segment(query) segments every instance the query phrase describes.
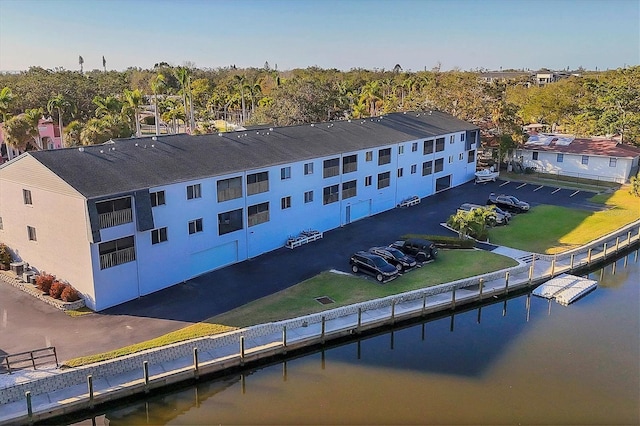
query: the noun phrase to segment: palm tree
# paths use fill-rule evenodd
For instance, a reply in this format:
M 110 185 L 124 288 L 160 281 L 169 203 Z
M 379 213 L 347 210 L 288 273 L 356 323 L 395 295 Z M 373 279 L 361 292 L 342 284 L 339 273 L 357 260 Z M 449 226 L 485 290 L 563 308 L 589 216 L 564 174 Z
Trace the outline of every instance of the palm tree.
M 79 62 L 81 75 L 83 72 L 83 68 L 84 60 L 82 56 L 79 56 Z
M 258 95 L 262 92 L 262 88 L 258 82 L 258 77 L 259 76 L 255 75 L 250 83 L 245 86 L 246 89 L 248 89 L 251 101 L 251 114 L 252 116 L 255 110 L 256 99 Z
M 64 147 L 65 145 L 63 128 L 62 109 L 68 107 L 69 103 L 62 94 L 59 94 L 49 100 L 47 104 L 47 109 L 50 115 L 55 108 L 58 113 L 58 123 L 61 141 L 61 146 Z
M 166 81 L 164 76 L 161 72 L 151 79 L 150 84 L 154 97 L 154 112 L 156 136 L 160 134 L 159 122 L 158 99 L 158 93 L 163 92 L 166 86 Z
M 92 101 L 97 107 L 95 111 L 95 117 L 100 118 L 110 115 L 114 115 L 120 113 L 122 110 L 122 102 L 113 96 L 110 95 L 103 98 L 99 96 L 95 96 Z
M 5 87 L 0 90 L 0 113 L 2 116 L 2 122 L 6 121 L 8 117 L 9 106 L 13 99 L 13 95 L 11 90 L 9 87 Z
M 240 75 L 235 75 L 234 77 L 236 81 L 237 85 L 239 85 L 241 93 L 240 92 L 241 99 L 241 103 L 242 111 L 241 120 L 240 124 L 243 124 L 246 118 L 246 114 L 245 99 L 244 95 L 245 81 L 246 78 L 244 74 Z
M 66 144 L 70 147 L 81 145 L 81 140 L 80 138 L 81 132 L 84 126 L 80 121 L 74 120 L 67 125 L 65 129 L 66 139 Z
M 42 108 L 26 109 L 24 115 L 31 127 L 29 133 L 33 138 L 35 142 L 35 146 L 40 150 L 43 149 L 42 142 L 40 137 L 39 128 L 39 122 L 42 117 L 43 113 Z
M 190 128 L 192 127 L 192 118 L 189 114 L 189 106 L 191 103 L 191 90 L 190 84 L 191 78 L 189 69 L 185 67 L 179 67 L 174 70 L 174 75 L 180 84 L 181 89 L 180 92 L 182 96 L 183 102 L 185 117 L 189 118 Z
M 139 89 L 132 90 L 124 89 L 124 96 L 126 103 L 129 108 L 133 110 L 133 116 L 135 123 L 136 137 L 140 137 L 141 135 L 139 115 L 139 108 L 141 104 L 143 99 L 143 95 Z
M 41 150 L 42 148 L 40 143 L 38 123 L 42 115 L 41 109 L 28 109 L 23 113 L 9 119 L 4 123 L 3 129 L 6 145 L 20 152 L 25 151 L 30 144 L 37 150 Z M 7 150 L 9 159 L 12 159 L 12 150 Z
M 370 116 L 374 116 L 377 115 L 377 101 L 380 100 L 380 81 L 370 81 L 363 86 L 362 91 L 360 95 L 360 101 L 365 102 L 368 107 Z

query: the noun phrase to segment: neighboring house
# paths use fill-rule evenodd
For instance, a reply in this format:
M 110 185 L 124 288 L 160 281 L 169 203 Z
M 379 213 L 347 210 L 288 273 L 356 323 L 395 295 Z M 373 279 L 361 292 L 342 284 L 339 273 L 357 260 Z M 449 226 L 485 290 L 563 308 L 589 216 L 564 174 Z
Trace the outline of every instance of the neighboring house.
M 555 174 L 621 183 L 625 183 L 638 172 L 638 164 L 640 156 L 640 148 L 623 144 L 618 141 L 604 138 L 579 139 L 569 135 L 547 134 L 531 134 L 524 147 L 516 151 L 516 156 L 520 158 L 524 167 L 535 167 L 538 172 Z
M 83 294 L 89 308 L 101 310 L 284 246 L 287 238 L 309 228 L 324 231 L 391 209 L 410 196 L 425 197 L 475 179 L 478 127 L 440 112 L 424 113 L 398 113 L 373 118 L 195 136 L 175 135 L 111 141 L 101 145 L 48 151 L 30 151 L 0 167 L 0 239 L 37 270 L 44 270 L 68 281 Z
M 41 118 L 38 125 L 41 147 L 41 149 L 57 149 L 62 148 L 62 138 L 61 138 L 59 126 L 53 122 L 52 118 Z M 2 124 L 0 124 L 0 157 L 2 157 L 0 163 L 3 161 L 10 160 L 18 156 L 21 152 L 5 144 Z

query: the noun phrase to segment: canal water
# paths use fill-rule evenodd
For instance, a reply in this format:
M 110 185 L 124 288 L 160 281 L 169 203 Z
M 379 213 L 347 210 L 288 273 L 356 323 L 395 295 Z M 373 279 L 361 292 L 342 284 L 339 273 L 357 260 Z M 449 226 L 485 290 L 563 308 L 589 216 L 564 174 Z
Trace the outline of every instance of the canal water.
M 507 300 L 372 336 L 290 360 L 221 379 L 213 380 L 120 406 L 76 423 L 80 425 L 101 424 L 117 425 L 278 424 L 439 424 L 473 424 L 640 425 L 640 263 L 636 251 L 588 276 L 599 281 L 597 289 L 567 307 L 527 294 Z

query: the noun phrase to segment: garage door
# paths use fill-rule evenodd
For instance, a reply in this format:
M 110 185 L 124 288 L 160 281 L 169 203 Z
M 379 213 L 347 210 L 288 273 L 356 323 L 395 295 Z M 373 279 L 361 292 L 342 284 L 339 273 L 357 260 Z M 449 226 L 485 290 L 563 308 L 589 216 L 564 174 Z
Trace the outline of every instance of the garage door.
M 215 269 L 234 263 L 238 261 L 238 245 L 237 240 L 229 243 L 191 254 L 190 261 L 190 273 L 191 277 L 197 276 Z
M 449 175 L 437 179 L 436 182 L 436 192 L 438 192 L 447 189 L 452 186 L 451 185 L 451 175 Z

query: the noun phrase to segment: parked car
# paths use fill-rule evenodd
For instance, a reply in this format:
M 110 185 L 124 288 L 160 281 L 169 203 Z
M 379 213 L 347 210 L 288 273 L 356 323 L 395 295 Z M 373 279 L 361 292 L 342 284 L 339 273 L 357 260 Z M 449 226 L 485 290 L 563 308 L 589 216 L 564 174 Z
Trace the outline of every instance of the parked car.
M 412 257 L 393 247 L 373 247 L 369 249 L 369 253 L 370 252 L 384 258 L 387 262 L 396 267 L 399 272 L 405 271 L 412 268 L 416 266 L 417 264 L 416 260 Z
M 417 262 L 424 262 L 428 260 L 435 260 L 438 253 L 437 249 L 431 241 L 415 238 L 397 241 L 391 244 L 390 247 L 396 248 L 406 254 L 415 258 Z
M 494 225 L 504 225 L 508 224 L 508 222 L 511 216 L 510 214 L 506 215 L 503 211 L 499 209 L 495 206 L 493 206 L 494 217 L 489 225 L 493 226 Z M 458 209 L 458 211 L 463 211 L 470 212 L 476 209 L 484 207 L 487 207 L 479 205 L 470 203 L 463 203 Z
M 487 205 L 495 205 L 506 210 L 513 212 L 527 212 L 531 206 L 527 202 L 521 201 L 514 196 L 502 194 L 498 195 L 491 193 L 487 202 Z
M 354 273 L 363 272 L 371 275 L 375 277 L 378 282 L 385 282 L 395 278 L 398 276 L 398 269 L 389 263 L 383 258 L 375 254 L 363 251 L 358 251 L 351 256 L 350 261 L 351 268 Z

